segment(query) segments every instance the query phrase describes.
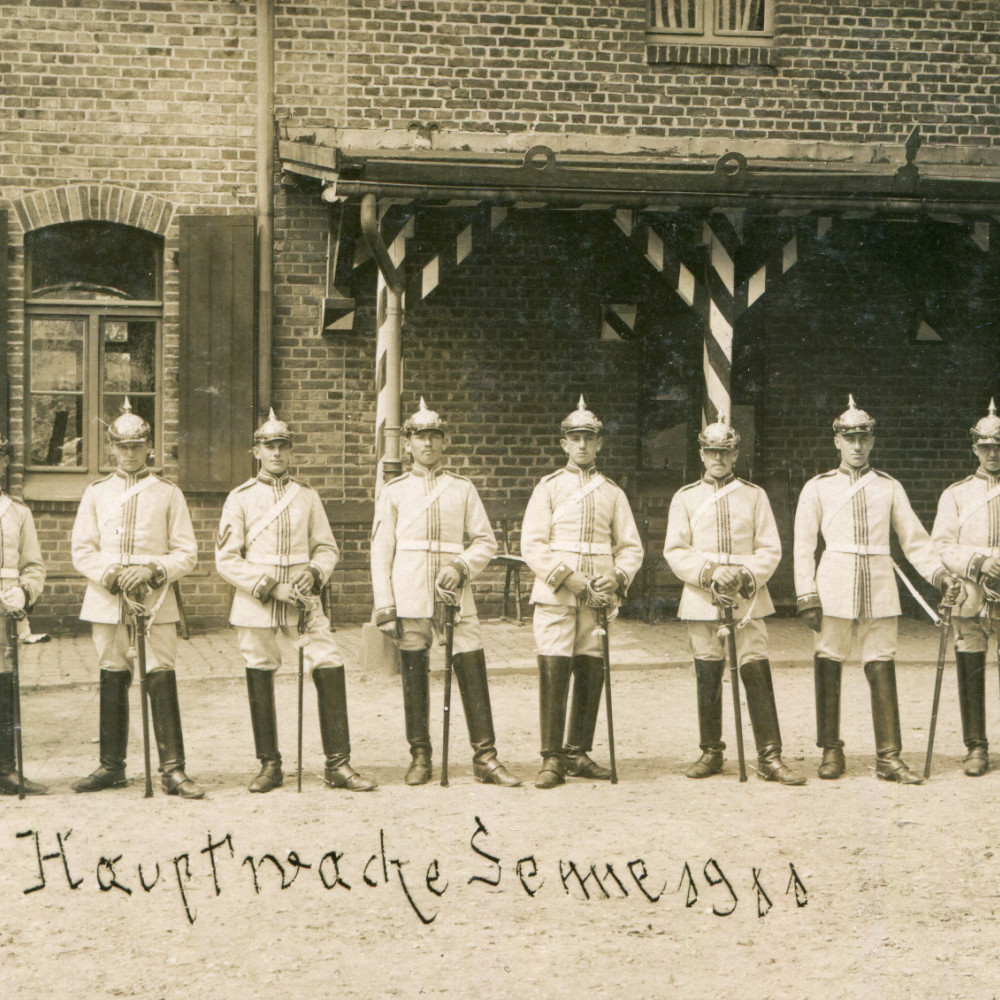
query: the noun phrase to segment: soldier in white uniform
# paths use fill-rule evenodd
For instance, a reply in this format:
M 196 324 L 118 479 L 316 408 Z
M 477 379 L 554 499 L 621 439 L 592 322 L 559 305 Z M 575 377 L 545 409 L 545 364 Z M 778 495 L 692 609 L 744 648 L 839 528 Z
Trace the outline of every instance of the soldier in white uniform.
M 412 470 L 384 485 L 376 505 L 371 544 L 371 563 L 376 623 L 400 648 L 406 736 L 410 746 L 411 762 L 404 779 L 409 786 L 426 783 L 431 777 L 431 742 L 429 734 L 429 659 L 436 594 L 449 595 L 460 608 L 453 639 L 453 670 L 459 686 L 473 753 L 474 775 L 478 781 L 510 787 L 520 784 L 498 760 L 483 645 L 471 584 L 495 556 L 497 546 L 491 525 L 475 486 L 468 480 L 445 469 L 442 464 L 445 442 L 444 421 L 421 400 L 418 411 L 404 422 L 405 447 L 412 460 Z
M 278 632 L 303 646 L 305 663 L 316 686 L 322 745 L 326 759 L 324 776 L 327 786 L 365 792 L 378 786 L 351 768 L 345 669 L 318 596 L 339 560 L 339 550 L 317 491 L 288 475 L 292 453 L 292 434 L 287 424 L 277 419 L 272 409 L 267 420 L 255 431 L 253 452 L 260 464 L 258 475 L 232 490 L 224 504 L 216 542 L 216 566 L 220 575 L 236 589 L 229 620 L 237 630 L 240 650 L 245 660 L 251 720 L 256 753 L 262 768 L 249 786 L 250 792 L 265 793 L 283 784 L 274 695 L 274 675 L 281 663 Z M 307 608 L 306 633 L 300 638 L 297 632 L 299 611 Z
M 81 793 L 126 785 L 125 767 L 129 725 L 129 688 L 132 678 L 124 597 L 144 605 L 149 616 L 146 643 L 148 689 L 164 792 L 184 798 L 201 799 L 205 794 L 185 773 L 185 758 L 175 671 L 178 611 L 172 584 L 197 567 L 197 545 L 184 495 L 177 486 L 152 472 L 146 465 L 153 439 L 149 423 L 133 412 L 126 398 L 123 413 L 107 427 L 117 471 L 89 485 L 81 498 L 72 533 L 72 560 L 75 569 L 89 580 L 79 617 L 92 623 L 92 634 L 100 669 L 100 767 L 72 787 Z
M 733 615 L 739 625 L 735 631 L 737 654 L 757 749 L 759 777 L 789 785 L 803 785 L 806 778 L 794 775 L 781 759 L 782 746 L 768 654 L 767 633 L 763 618 L 775 611 L 766 585 L 780 562 L 781 546 L 777 528 L 766 493 L 758 486 L 733 476 L 741 436 L 721 416 L 718 422 L 707 425 L 699 435 L 700 453 L 706 471 L 699 481 L 681 488 L 671 500 L 663 555 L 671 569 L 685 583 L 677 615 L 686 625 L 695 665 L 701 757 L 685 771 L 688 777 L 702 778 L 719 773 L 723 766 L 722 717 L 722 685 L 726 656 L 725 641 L 719 634 L 718 609 L 713 603 L 712 587 L 735 600 Z
M 22 501 L 0 490 L 0 612 L 18 614 L 31 607 L 42 591 L 46 577 L 31 511 Z M 14 718 L 14 694 L 12 665 L 6 639 L 6 627 L 0 614 L 0 794 L 19 795 L 18 775 L 16 768 Z M 13 449 L 8 439 L 0 433 L 0 483 L 12 457 Z M 47 787 L 24 778 L 25 794 L 45 794 Z
M 603 659 L 595 606 L 610 606 L 611 616 L 642 564 L 643 551 L 641 539 L 624 491 L 596 470 L 595 459 L 603 445 L 602 424 L 580 396 L 577 408 L 561 424 L 560 444 L 568 459 L 567 466 L 543 478 L 535 487 L 522 521 L 521 554 L 536 577 L 531 595 L 540 684 L 541 768 L 534 785 L 548 789 L 563 783 L 567 775 L 607 781 L 612 773 L 590 758 L 603 687 Z M 570 676 L 574 683 L 568 730 L 565 736 Z
M 895 673 L 898 616 L 901 612 L 890 549 L 890 529 L 894 531 L 907 559 L 924 579 L 945 591 L 947 601 L 953 601 L 961 584 L 945 570 L 927 533 L 912 510 L 903 487 L 889 475 L 869 468 L 868 459 L 874 443 L 875 421 L 849 398 L 849 408 L 833 422 L 834 442 L 842 458 L 839 467 L 808 480 L 801 493 L 795 517 L 794 565 L 798 612 L 814 632 L 814 662 L 817 715 L 817 745 L 824 749 L 818 776 L 828 779 L 840 778 L 845 768 L 843 742 L 839 737 L 841 671 L 856 636 L 869 685 L 876 747 L 876 776 L 885 780 L 915 785 L 923 781 L 901 761 L 901 733 Z M 815 554 L 821 536 L 826 546 L 817 566 Z
M 964 740 L 967 750 L 963 771 L 968 776 L 982 776 L 989 767 L 985 712 L 985 673 L 989 634 L 1000 626 L 1000 421 L 991 398 L 988 414 L 971 427 L 973 450 L 980 462 L 974 474 L 948 487 L 941 496 L 932 533 L 932 539 L 946 568 L 961 578 L 964 586 L 963 598 L 953 613 L 960 713 Z

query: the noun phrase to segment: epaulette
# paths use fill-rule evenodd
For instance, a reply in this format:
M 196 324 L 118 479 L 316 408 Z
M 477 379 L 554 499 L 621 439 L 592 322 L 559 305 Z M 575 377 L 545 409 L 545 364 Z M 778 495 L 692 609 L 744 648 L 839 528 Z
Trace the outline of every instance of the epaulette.
M 702 480 L 698 480 L 693 482 L 679 488 L 676 492 L 679 493 L 687 492 L 696 488 L 702 484 Z
M 557 477 L 562 474 L 565 470 L 564 468 L 560 468 L 546 476 L 541 479 L 541 482 L 547 482 Z
M 763 487 L 746 479 L 740 477 L 736 477 L 737 481 L 746 486 L 759 490 L 763 490 Z
M 99 484 L 104 483 L 116 477 L 114 472 L 108 474 L 93 481 L 89 486 L 95 486 Z
M 411 474 L 407 472 L 383 484 L 385 488 L 390 488 L 411 478 Z
M 604 480 L 604 481 L 617 489 L 622 489 L 616 482 L 606 475 L 602 473 L 599 473 Z
M 897 480 L 889 474 L 880 470 L 872 470 L 877 476 L 889 480 L 893 482 L 897 482 Z
M 258 480 L 254 477 L 249 479 L 240 485 L 234 488 L 231 492 L 234 494 L 242 491 L 250 487 L 255 484 Z
M 837 475 L 839 472 L 839 468 L 835 468 L 823 473 L 818 474 L 812 478 L 814 480 L 818 480 L 831 477 Z
M 473 481 L 468 477 L 454 472 L 448 471 L 445 474 L 455 479 L 462 481 L 471 483 Z
M 27 508 L 27 504 L 22 498 L 8 494 L 7 494 L 10 498 L 13 503 Z

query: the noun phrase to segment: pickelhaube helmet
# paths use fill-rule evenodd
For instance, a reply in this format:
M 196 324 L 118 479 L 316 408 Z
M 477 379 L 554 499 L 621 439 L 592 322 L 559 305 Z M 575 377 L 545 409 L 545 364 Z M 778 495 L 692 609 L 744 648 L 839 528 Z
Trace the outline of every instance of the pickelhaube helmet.
M 291 444 L 293 439 L 292 434 L 287 424 L 277 418 L 271 406 L 267 419 L 255 431 L 253 438 L 255 444 L 279 440 L 285 440 Z
M 149 423 L 139 415 L 133 412 L 127 396 L 124 401 L 122 413 L 108 425 L 108 434 L 111 441 L 116 444 L 150 442 L 152 438 L 152 432 Z
M 1000 444 L 1000 419 L 997 415 L 994 400 L 991 398 L 987 415 L 979 420 L 970 430 L 973 444 Z
M 562 421 L 560 427 L 562 435 L 567 435 L 574 432 L 588 432 L 597 435 L 601 434 L 604 425 L 593 412 L 587 408 L 583 395 L 581 394 L 576 408 Z
M 405 436 L 415 433 L 434 431 L 444 433 L 445 425 L 444 421 L 437 412 L 428 408 L 423 397 L 421 395 L 418 410 L 403 423 L 402 430 Z
M 848 409 L 835 419 L 832 426 L 835 434 L 853 434 L 874 432 L 875 427 L 875 420 L 865 411 L 857 408 L 853 395 L 849 395 Z
M 739 446 L 741 438 L 738 432 L 729 425 L 726 414 L 720 413 L 717 421 L 705 426 L 699 434 L 698 441 L 701 448 L 723 450 L 735 450 Z

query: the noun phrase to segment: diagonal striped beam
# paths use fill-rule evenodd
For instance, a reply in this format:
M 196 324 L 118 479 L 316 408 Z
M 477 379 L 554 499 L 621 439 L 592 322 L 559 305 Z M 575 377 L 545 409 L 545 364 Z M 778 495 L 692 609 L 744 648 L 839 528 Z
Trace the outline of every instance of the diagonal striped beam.
M 457 232 L 448 237 L 440 250 L 411 276 L 407 283 L 405 295 L 405 308 L 409 309 L 425 299 L 446 281 L 463 264 L 484 248 L 491 237 L 509 221 L 510 213 L 506 207 L 485 204 L 478 205 L 471 217 L 466 216 Z

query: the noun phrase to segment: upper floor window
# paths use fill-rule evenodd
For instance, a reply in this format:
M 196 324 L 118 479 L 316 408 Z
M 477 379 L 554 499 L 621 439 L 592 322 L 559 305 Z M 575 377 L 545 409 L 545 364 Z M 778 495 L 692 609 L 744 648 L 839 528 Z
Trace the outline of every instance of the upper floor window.
M 773 34 L 773 14 L 774 0 L 648 0 L 649 23 L 648 40 L 652 48 L 651 61 L 707 62 L 739 64 L 768 61 L 764 58 L 747 57 L 746 50 L 764 52 L 770 45 Z M 737 49 L 744 49 L 741 56 Z
M 127 395 L 134 411 L 144 417 L 154 429 L 154 448 L 158 453 L 161 442 L 162 294 L 162 239 L 152 233 L 115 223 L 85 221 L 60 224 L 28 232 L 26 239 L 26 333 L 27 357 L 25 402 L 26 472 L 75 473 L 87 479 L 112 467 L 103 426 L 119 414 Z

